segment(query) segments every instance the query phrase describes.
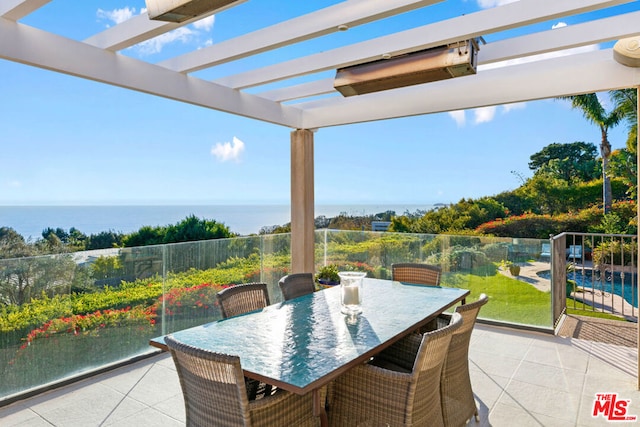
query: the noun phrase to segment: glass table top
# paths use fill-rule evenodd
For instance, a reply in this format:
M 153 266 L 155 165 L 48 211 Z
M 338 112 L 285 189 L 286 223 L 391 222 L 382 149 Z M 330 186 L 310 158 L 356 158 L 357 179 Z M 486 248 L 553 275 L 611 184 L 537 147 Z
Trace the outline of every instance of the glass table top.
M 306 392 L 330 380 L 330 375 L 341 368 L 362 362 L 392 341 L 425 323 L 426 319 L 433 318 L 467 296 L 469 292 L 463 289 L 432 287 L 406 284 L 385 280 L 365 279 L 363 289 L 362 312 L 353 323 L 341 311 L 339 286 L 273 305 L 257 312 L 218 321 L 176 332 L 171 335 L 177 340 L 201 348 L 221 353 L 239 356 L 245 374 L 261 379 L 272 379 L 271 383 L 298 393 Z M 164 337 L 154 338 L 155 345 L 164 345 Z

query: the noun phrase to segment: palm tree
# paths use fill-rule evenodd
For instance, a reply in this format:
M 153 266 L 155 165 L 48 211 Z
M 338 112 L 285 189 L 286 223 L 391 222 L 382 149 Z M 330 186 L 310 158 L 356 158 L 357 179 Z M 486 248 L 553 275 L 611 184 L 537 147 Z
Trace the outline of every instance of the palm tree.
M 626 145 L 627 149 L 633 154 L 637 154 L 638 111 L 637 92 L 636 88 L 631 88 L 627 89 L 615 90 L 608 92 L 615 105 L 615 109 L 620 110 L 624 120 L 629 123 L 629 133 Z
M 608 130 L 619 123 L 622 117 L 622 113 L 620 109 L 615 109 L 607 113 L 595 93 L 587 94 L 564 97 L 560 98 L 570 100 L 573 108 L 581 110 L 586 119 L 599 127 L 601 134 L 600 152 L 602 159 L 603 183 L 603 196 L 604 214 L 610 213 L 612 202 L 612 194 L 611 183 L 607 173 L 607 167 L 609 158 L 611 154 L 611 145 L 608 139 Z

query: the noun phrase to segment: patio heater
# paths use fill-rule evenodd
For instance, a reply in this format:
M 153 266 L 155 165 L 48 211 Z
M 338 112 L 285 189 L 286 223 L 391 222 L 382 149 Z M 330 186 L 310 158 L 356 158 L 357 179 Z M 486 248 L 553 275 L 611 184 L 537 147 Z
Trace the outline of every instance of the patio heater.
M 228 7 L 244 2 L 245 0 L 146 0 L 147 13 L 150 19 L 155 20 L 178 23 L 203 15 L 223 10 Z
M 341 68 L 337 70 L 333 87 L 346 97 L 430 82 L 469 75 L 476 74 L 477 54 L 479 49 L 478 42 L 480 38 L 461 41 L 446 45 L 400 55 L 394 57 L 389 54 L 382 55 L 382 59 Z

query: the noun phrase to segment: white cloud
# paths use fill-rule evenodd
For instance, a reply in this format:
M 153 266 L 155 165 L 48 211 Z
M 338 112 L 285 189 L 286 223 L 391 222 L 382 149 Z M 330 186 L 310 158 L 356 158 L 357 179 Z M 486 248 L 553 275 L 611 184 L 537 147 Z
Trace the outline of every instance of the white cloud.
M 490 8 L 498 6 L 503 6 L 503 5 L 515 2 L 520 0 L 477 0 L 480 7 L 484 9 Z
M 101 9 L 98 9 L 97 14 L 98 18 L 106 19 L 113 22 L 114 24 L 118 24 L 123 22 L 133 17 L 135 14 L 136 9 L 134 8 L 125 7 L 121 9 L 116 9 L 109 11 Z
M 553 29 L 565 27 L 568 25 L 564 22 L 558 22 L 558 23 L 553 25 L 552 28 Z
M 458 127 L 463 127 L 465 124 L 466 120 L 465 111 L 463 110 L 458 110 L 456 111 L 452 111 L 448 112 L 449 116 L 453 118 L 453 119 L 456 123 Z
M 507 114 L 512 111 L 526 108 L 526 102 L 521 102 L 517 103 L 514 103 L 497 106 L 493 106 L 478 108 L 472 110 L 474 117 L 474 124 L 486 123 L 492 121 L 499 110 L 501 114 Z M 464 127 L 466 124 L 466 111 L 462 110 L 448 112 L 449 116 L 455 121 L 458 127 Z
M 178 41 L 186 44 L 196 37 L 195 36 L 194 32 L 187 27 L 181 27 L 166 33 L 140 43 L 137 46 L 140 53 L 144 55 L 148 55 L 161 52 L 165 45 Z
M 164 47 L 172 43 L 179 42 L 183 44 L 194 43 L 200 43 L 200 37 L 207 37 L 207 33 L 211 32 L 215 22 L 215 14 L 197 21 L 187 27 L 181 27 L 169 32 L 140 43 L 133 47 L 142 55 L 149 55 L 158 53 L 162 51 Z M 135 8 L 126 7 L 121 9 L 108 10 L 98 9 L 97 14 L 98 18 L 110 21 L 107 27 L 119 24 L 133 17 L 137 13 Z M 213 43 L 211 37 L 204 40 L 204 46 L 208 46 Z M 141 8 L 140 14 L 146 13 L 146 8 Z
M 490 106 L 488 107 L 484 107 L 478 108 L 473 110 L 475 119 L 473 123 L 478 124 L 492 121 L 495 115 L 497 108 L 496 106 Z
M 513 110 L 518 110 L 526 108 L 526 102 L 516 102 L 518 103 L 514 103 L 502 105 L 502 109 L 504 114 L 508 113 Z
M 211 148 L 211 154 L 219 161 L 224 162 L 234 160 L 239 162 L 241 154 L 244 152 L 245 144 L 241 140 L 234 136 L 232 142 L 218 143 Z
M 207 17 L 197 21 L 192 24 L 195 29 L 207 32 L 212 30 L 215 20 L 215 15 L 211 15 Z

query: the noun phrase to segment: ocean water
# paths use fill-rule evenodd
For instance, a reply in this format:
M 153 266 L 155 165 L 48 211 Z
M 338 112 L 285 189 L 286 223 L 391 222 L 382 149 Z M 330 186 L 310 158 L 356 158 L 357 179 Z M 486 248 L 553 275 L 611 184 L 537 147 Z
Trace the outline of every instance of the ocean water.
M 86 235 L 95 234 L 105 231 L 128 233 L 136 231 L 143 226 L 162 226 L 174 224 L 191 215 L 223 223 L 233 232 L 243 235 L 258 233 L 262 227 L 286 224 L 290 222 L 290 205 L 206 205 L 184 206 L 172 205 L 170 206 L 0 206 L 0 227 L 10 227 L 27 239 L 39 239 L 43 230 L 49 227 L 67 229 L 74 227 Z M 353 216 L 369 215 L 392 210 L 399 215 L 409 212 L 432 209 L 434 205 L 316 205 L 315 216 L 334 217 L 343 212 Z

